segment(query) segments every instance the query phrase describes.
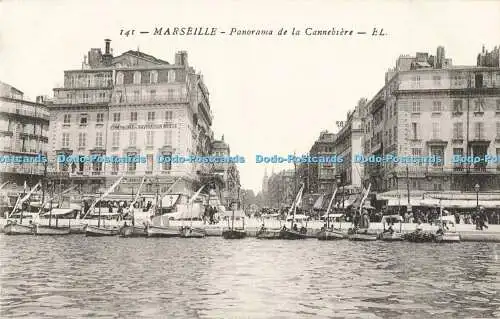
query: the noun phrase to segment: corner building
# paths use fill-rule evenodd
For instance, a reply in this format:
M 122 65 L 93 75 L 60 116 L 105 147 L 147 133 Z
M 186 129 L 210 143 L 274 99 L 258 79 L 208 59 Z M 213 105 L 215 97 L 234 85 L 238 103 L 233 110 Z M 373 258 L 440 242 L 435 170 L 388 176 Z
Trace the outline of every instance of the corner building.
M 191 193 L 197 188 L 200 180 L 197 172 L 203 171 L 201 164 L 187 163 L 158 163 L 157 156 L 182 155 L 209 155 L 213 139 L 212 126 L 212 115 L 209 102 L 209 93 L 203 82 L 202 76 L 189 66 L 187 53 L 183 51 L 176 53 L 174 64 L 141 52 L 130 50 L 118 56 L 113 56 L 109 40 L 105 40 L 105 52 L 93 47 L 84 58 L 81 69 L 64 71 L 64 87 L 54 89 L 54 102 L 50 105 L 51 115 L 50 133 L 52 169 L 66 177 L 62 183 L 77 184 L 81 194 L 93 193 L 112 184 L 118 176 L 126 175 L 116 192 L 130 194 L 137 190 L 144 175 L 149 180 L 142 192 L 164 192 L 177 178 L 182 177 L 182 182 L 177 183 L 173 192 Z M 124 157 L 129 156 L 145 156 L 145 163 L 56 163 L 56 155 L 76 155 L 81 156 L 100 155 Z

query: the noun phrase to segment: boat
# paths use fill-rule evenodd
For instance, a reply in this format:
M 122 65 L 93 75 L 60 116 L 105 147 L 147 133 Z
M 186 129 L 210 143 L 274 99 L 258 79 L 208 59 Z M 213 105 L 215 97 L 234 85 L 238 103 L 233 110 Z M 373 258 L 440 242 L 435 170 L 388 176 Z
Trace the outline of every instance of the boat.
M 263 227 L 257 232 L 256 237 L 258 239 L 280 239 L 280 230 L 270 230 L 264 227 Z
M 343 239 L 347 237 L 341 230 L 341 224 L 340 224 L 339 229 L 334 229 L 333 222 L 330 226 L 330 217 L 333 217 L 334 219 L 338 218 L 339 222 L 341 223 L 342 214 L 336 214 L 330 215 L 330 211 L 337 192 L 337 187 L 331 197 L 331 198 L 325 215 L 322 216 L 326 218 L 326 223 L 324 227 L 317 233 L 316 238 L 319 240 L 334 240 Z
M 244 229 L 245 226 L 244 219 L 246 217 L 244 211 L 239 210 L 235 210 L 235 205 L 239 205 L 239 201 L 238 203 L 234 203 L 230 206 L 233 206 L 231 217 L 231 225 L 229 225 L 229 219 L 227 215 L 223 216 L 227 218 L 228 218 L 228 229 L 224 229 L 222 232 L 222 237 L 226 239 L 242 239 L 246 237 L 247 235 L 246 231 Z M 235 228 L 234 225 L 235 217 L 237 217 L 241 219 L 243 224 L 242 229 Z M 235 216 L 235 211 L 236 211 L 238 216 Z
M 435 233 L 435 241 L 439 243 L 455 243 L 461 241 L 459 233 L 456 232 L 456 228 L 453 216 L 441 216 L 440 226 L 439 230 Z
M 408 233 L 402 235 L 403 239 L 407 241 L 417 243 L 421 243 L 434 242 L 435 240 L 435 235 L 432 233 L 425 231 L 423 231 L 420 225 L 418 223 L 417 228 L 414 232 Z
M 73 234 L 85 234 L 86 232 L 86 230 L 87 224 L 78 224 L 74 225 L 70 225 L 70 233 Z
M 308 238 L 307 233 L 307 229 L 303 227 L 299 230 L 295 221 L 295 215 L 297 207 L 301 201 L 304 188 L 304 183 L 302 183 L 301 187 L 298 192 L 294 201 L 288 212 L 287 217 L 292 213 L 291 224 L 291 228 L 289 229 L 285 226 L 283 226 L 279 233 L 280 239 L 291 240 L 305 239 Z
M 382 222 L 384 230 L 383 232 L 379 234 L 379 239 L 385 241 L 402 241 L 403 239 L 402 228 L 402 224 L 403 218 L 399 215 L 387 215 L 382 217 Z M 399 222 L 399 231 L 395 231 L 393 228 L 395 222 Z M 387 230 L 386 228 L 386 223 L 388 226 Z
M 146 227 L 146 231 L 147 237 L 167 237 L 165 238 L 172 237 L 180 237 L 181 235 L 179 228 L 169 227 L 156 226 L 152 225 L 147 225 Z
M 5 226 L 4 226 L 3 230 L 6 235 L 29 235 L 33 234 L 33 225 L 25 225 L 19 224 L 10 220 L 9 220 Z
M 369 193 L 371 186 L 371 182 L 367 188 L 364 192 L 363 198 L 361 200 L 359 210 L 359 214 L 362 218 L 361 217 L 360 227 L 358 228 L 357 226 L 352 229 L 348 230 L 348 239 L 352 241 L 376 241 L 378 237 L 378 234 L 373 232 L 369 232 L 369 220 L 364 221 L 362 213 L 365 201 Z
M 64 227 L 46 226 L 35 224 L 33 228 L 33 231 L 35 235 L 55 235 L 53 236 L 60 235 L 69 235 L 71 232 L 70 227 Z
M 119 233 L 120 237 L 146 237 L 147 235 L 146 231 L 146 227 L 135 226 L 131 225 L 124 225 L 119 229 Z
M 110 236 L 114 236 L 118 235 L 119 231 L 119 228 L 115 228 L 99 226 L 95 226 L 87 225 L 85 231 L 85 235 L 88 237 L 97 237 Z
M 188 203 L 187 210 L 184 214 L 189 213 L 190 217 L 190 226 L 182 226 L 180 230 L 180 237 L 183 238 L 202 238 L 206 236 L 206 232 L 205 230 L 193 227 L 192 222 L 193 217 L 192 214 L 192 206 L 194 202 L 204 188 L 205 184 L 198 189 L 198 191 L 189 199 Z

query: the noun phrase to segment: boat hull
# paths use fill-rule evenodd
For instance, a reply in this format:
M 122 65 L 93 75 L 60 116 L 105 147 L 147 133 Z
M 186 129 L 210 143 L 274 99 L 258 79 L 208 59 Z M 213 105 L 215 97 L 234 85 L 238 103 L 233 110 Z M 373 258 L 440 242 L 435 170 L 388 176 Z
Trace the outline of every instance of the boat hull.
M 460 235 L 457 233 L 443 233 L 445 234 L 440 234 L 436 235 L 435 240 L 436 242 L 443 243 L 453 243 L 460 242 Z
M 319 232 L 318 232 L 317 236 L 316 236 L 318 240 L 334 240 L 345 239 L 346 237 L 346 235 L 340 231 L 330 230 L 323 230 Z
M 51 226 L 44 226 L 36 225 L 34 228 L 34 234 L 40 236 L 44 236 L 42 235 L 49 236 L 68 235 L 71 233 L 70 228 L 66 227 L 62 228 Z
M 174 237 L 179 237 L 181 236 L 180 232 L 178 228 L 166 227 L 152 226 L 148 226 L 146 230 L 146 233 L 147 237 L 163 237 L 167 238 Z
M 7 235 L 32 235 L 33 233 L 33 226 L 29 225 L 12 224 L 8 224 L 4 226 L 4 233 Z
M 130 226 L 124 226 L 120 229 L 119 233 L 121 237 L 146 237 L 147 235 L 146 230 L 144 227 Z
M 394 233 L 382 233 L 379 235 L 379 239 L 385 241 L 403 241 L 403 237 L 401 233 L 396 233 L 396 232 Z
M 97 237 L 110 236 L 114 236 L 118 235 L 119 230 L 117 229 L 106 228 L 100 227 L 91 226 L 87 226 L 85 231 L 85 235 L 89 237 Z
M 70 233 L 73 234 L 84 234 L 86 233 L 86 229 L 87 225 L 83 224 L 85 225 L 71 225 L 70 228 Z
M 353 233 L 348 235 L 348 239 L 352 241 L 376 241 L 377 239 L 377 234 L 367 233 Z
M 290 230 L 281 230 L 279 234 L 280 238 L 280 239 L 291 240 L 307 239 L 307 235 L 306 233 L 302 233 L 298 231 Z
M 187 227 L 185 228 L 183 228 L 180 233 L 180 237 L 185 238 L 204 238 L 206 235 L 205 231 L 203 230 Z
M 265 231 L 260 231 L 256 234 L 256 238 L 259 239 L 280 239 L 280 231 L 276 231 L 264 230 Z
M 228 239 L 242 239 L 246 237 L 247 235 L 245 231 L 243 230 L 224 230 L 222 233 L 223 238 Z

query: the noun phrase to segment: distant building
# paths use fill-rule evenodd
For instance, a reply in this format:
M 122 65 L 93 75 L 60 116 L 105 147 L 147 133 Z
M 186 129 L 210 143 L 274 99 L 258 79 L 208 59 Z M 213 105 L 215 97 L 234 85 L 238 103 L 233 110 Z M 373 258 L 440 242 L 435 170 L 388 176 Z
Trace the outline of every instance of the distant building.
M 5 156 L 22 156 L 23 160 L 32 161 L 32 159 L 47 155 L 48 145 L 49 119 L 49 111 L 43 103 L 43 99 L 37 98 L 38 102 L 34 102 L 25 100 L 23 92 L 7 84 L 0 82 L 0 155 Z M 10 182 L 8 188 L 17 188 L 22 192 L 22 186 L 26 180 L 28 186 L 33 186 L 42 179 L 45 169 L 45 165 L 38 160 L 36 162 L 22 163 L 0 163 L 0 179 L 2 182 Z
M 269 177 L 268 186 L 268 190 L 267 201 L 270 207 L 277 208 L 291 206 L 296 195 L 296 184 L 295 173 L 293 169 L 285 170 L 278 173 L 274 173 Z
M 214 163 L 211 167 L 209 179 L 213 180 L 213 176 L 214 174 L 220 177 L 219 182 L 217 185 L 221 198 L 221 202 L 228 207 L 230 207 L 231 203 L 238 200 L 239 196 L 238 192 L 241 186 L 240 181 L 239 171 L 235 163 Z M 230 147 L 224 140 L 224 136 L 222 136 L 221 140 L 214 140 L 212 143 L 212 147 L 211 154 L 216 157 L 227 157 L 231 156 Z
M 308 187 L 307 193 L 318 193 L 323 194 L 332 192 L 335 184 L 335 168 L 337 164 L 333 163 L 306 163 L 306 174 L 307 178 L 305 182 Z M 335 134 L 327 131 L 322 131 L 320 135 L 311 148 L 309 152 L 309 157 L 332 157 L 335 153 L 335 142 L 336 138 Z

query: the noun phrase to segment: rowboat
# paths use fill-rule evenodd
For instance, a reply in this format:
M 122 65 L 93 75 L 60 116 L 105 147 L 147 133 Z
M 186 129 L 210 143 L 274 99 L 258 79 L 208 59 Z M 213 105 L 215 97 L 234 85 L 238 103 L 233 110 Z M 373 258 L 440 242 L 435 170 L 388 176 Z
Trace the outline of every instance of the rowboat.
M 320 231 L 319 231 L 316 236 L 318 240 L 334 240 L 345 239 L 346 237 L 346 235 L 342 232 L 339 230 L 334 230 L 324 229 Z
M 68 227 L 58 227 L 50 226 L 34 225 L 33 230 L 35 235 L 51 235 L 55 236 L 60 235 L 69 235 L 70 233 L 70 228 Z
M 435 236 L 435 241 L 441 243 L 453 243 L 460 242 L 460 235 L 456 232 L 456 228 L 455 223 L 453 219 L 455 217 L 451 216 L 441 216 L 441 222 L 440 227 L 438 231 Z M 452 229 L 450 229 L 450 226 L 452 226 Z
M 307 238 L 307 234 L 305 232 L 301 232 L 296 230 L 282 229 L 279 234 L 279 238 L 281 239 L 292 240 L 305 239 Z
M 73 234 L 85 234 L 86 230 L 86 224 L 77 224 L 75 225 L 70 225 L 70 233 Z
M 443 232 L 445 233 L 436 235 L 435 240 L 436 242 L 443 243 L 451 243 L 460 242 L 460 236 L 458 233 L 454 232 Z
M 375 233 L 370 233 L 366 230 L 363 232 L 358 231 L 360 230 L 356 230 L 351 232 L 348 234 L 348 239 L 352 241 L 376 241 L 378 235 Z
M 227 229 L 229 230 L 224 230 L 222 233 L 223 238 L 228 239 L 242 239 L 246 237 L 247 236 L 246 231 L 242 230 L 232 229 Z
M 86 236 L 93 237 L 111 236 L 115 236 L 119 234 L 119 229 L 117 228 L 108 228 L 104 227 L 94 226 L 87 225 L 85 233 Z
M 146 231 L 147 237 L 180 237 L 181 235 L 180 231 L 178 228 L 170 227 L 165 227 L 149 225 L 146 227 Z
M 257 232 L 256 237 L 258 239 L 280 239 L 280 231 L 278 230 L 272 230 L 262 229 Z
M 180 237 L 185 238 L 202 238 L 206 236 L 206 232 L 204 230 L 190 227 L 189 226 L 187 227 L 182 227 L 180 233 Z
M 122 226 L 124 227 L 120 228 L 119 233 L 120 237 L 145 237 L 147 236 L 146 229 L 145 227 L 131 226 Z
M 382 233 L 379 235 L 379 239 L 385 241 L 402 241 L 404 240 L 402 234 L 403 233 L 395 232 L 391 233 L 389 232 L 385 232 L 387 233 Z
M 402 226 L 403 218 L 399 215 L 387 215 L 382 217 L 382 223 L 384 228 L 384 232 L 380 234 L 379 235 L 379 239 L 385 241 L 401 241 L 403 240 L 402 231 Z M 393 229 L 395 222 L 399 222 L 399 231 Z M 387 230 L 386 228 L 386 223 L 388 226 Z
M 7 235 L 29 235 L 33 234 L 33 226 L 31 225 L 25 225 L 9 222 L 8 223 L 8 224 L 4 226 L 4 233 Z

